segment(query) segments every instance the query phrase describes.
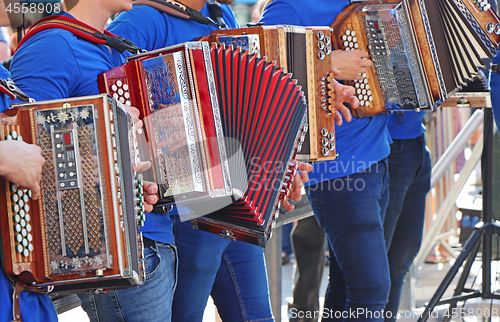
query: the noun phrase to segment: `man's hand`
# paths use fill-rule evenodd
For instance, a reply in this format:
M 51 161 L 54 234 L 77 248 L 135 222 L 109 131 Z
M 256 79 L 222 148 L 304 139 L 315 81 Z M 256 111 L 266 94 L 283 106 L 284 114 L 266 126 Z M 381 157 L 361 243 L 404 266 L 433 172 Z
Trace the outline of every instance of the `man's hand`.
M 309 178 L 308 176 L 308 172 L 311 172 L 313 168 L 310 164 L 297 161 L 298 165 L 298 170 L 293 181 L 292 186 L 289 191 L 288 196 L 282 201 L 282 205 L 286 211 L 291 211 L 296 207 L 288 202 L 288 198 L 296 201 L 300 201 L 302 196 L 301 191 L 303 184 L 308 182 Z
M 42 170 L 45 160 L 41 155 L 41 151 L 40 147 L 20 141 L 10 140 L 0 141 L 0 176 L 13 183 L 19 185 L 21 189 L 30 189 L 32 193 L 32 198 L 36 200 L 39 196 L 40 190 L 40 185 Z
M 144 181 L 143 185 L 143 189 L 144 205 L 145 212 L 151 212 L 153 209 L 153 205 L 157 203 L 158 199 L 157 197 L 158 187 L 156 183 L 147 181 Z
M 373 66 L 373 62 L 368 58 L 369 56 L 367 52 L 359 50 L 350 50 L 346 51 L 342 50 L 333 50 L 330 56 L 332 66 L 341 73 L 335 77 L 340 80 L 361 80 L 362 76 L 360 74 L 366 73 L 369 67 Z
M 355 94 L 355 88 L 351 86 L 341 84 L 335 80 L 333 80 L 334 84 L 335 96 L 335 105 L 336 113 L 335 118 L 337 125 L 341 125 L 343 121 L 342 120 L 341 113 L 347 122 L 351 122 L 352 118 L 350 109 L 357 108 L 359 105 L 359 101 Z M 343 103 L 346 102 L 350 104 L 350 108 L 346 107 Z

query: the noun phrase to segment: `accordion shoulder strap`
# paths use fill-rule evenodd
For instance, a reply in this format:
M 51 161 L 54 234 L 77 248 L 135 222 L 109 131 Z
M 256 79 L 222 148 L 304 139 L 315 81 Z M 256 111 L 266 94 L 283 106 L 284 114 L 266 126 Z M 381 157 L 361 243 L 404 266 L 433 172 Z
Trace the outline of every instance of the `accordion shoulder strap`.
M 7 95 L 13 100 L 17 98 L 22 101 L 32 101 L 32 99 L 19 89 L 11 78 L 6 78 L 8 79 L 0 79 L 0 92 L 5 94 Z
M 209 9 L 214 16 L 217 18 L 217 22 L 210 18 L 205 16 L 198 11 L 191 8 L 175 0 L 134 0 L 133 5 L 147 5 L 167 14 L 178 17 L 192 20 L 201 24 L 210 25 L 216 27 L 220 27 L 224 28 L 225 26 L 222 19 L 222 11 L 219 5 L 213 4 L 209 4 Z M 214 15 L 214 10 L 216 11 Z
M 81 22 L 71 17 L 59 15 L 57 16 L 50 16 L 42 19 L 32 26 L 26 35 L 22 39 L 18 46 L 18 48 L 34 35 L 41 31 L 48 29 L 55 28 L 63 29 L 71 32 L 75 35 L 90 42 L 108 46 L 115 49 L 121 53 L 128 51 L 134 54 L 140 53 L 143 51 L 135 45 L 132 41 L 115 35 L 106 30 L 102 33 L 92 27 Z

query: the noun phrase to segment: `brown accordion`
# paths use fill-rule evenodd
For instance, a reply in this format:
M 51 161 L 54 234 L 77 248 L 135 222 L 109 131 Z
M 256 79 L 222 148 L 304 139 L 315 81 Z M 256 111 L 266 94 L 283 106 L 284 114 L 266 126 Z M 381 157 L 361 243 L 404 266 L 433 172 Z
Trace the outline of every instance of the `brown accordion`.
M 491 58 L 496 54 L 500 35 L 500 26 L 498 17 L 491 9 L 487 1 L 453 0 L 390 0 L 388 1 L 355 1 L 339 15 L 332 25 L 334 32 L 333 42 L 336 49 L 349 50 L 359 49 L 367 51 L 374 64 L 362 80 L 350 83 L 355 86 L 361 105 L 354 112 L 356 116 L 372 116 L 383 112 L 425 109 L 435 109 L 456 91 L 460 89 L 478 73 L 478 67 L 484 67 L 483 58 Z
M 257 26 L 246 28 L 213 30 L 211 35 L 201 38 L 206 41 L 220 43 L 249 51 L 276 63 L 295 77 L 304 90 L 308 104 L 308 120 L 309 130 L 298 154 L 297 159 L 307 161 L 321 161 L 332 160 L 337 157 L 335 138 L 335 115 L 334 104 L 335 96 L 332 81 L 330 61 L 331 45 L 331 32 L 329 27 L 266 26 Z
M 153 165 L 150 178 L 159 184 L 159 203 L 183 205 L 193 214 L 184 219 L 191 219 L 193 227 L 221 235 L 226 238 L 240 240 L 265 246 L 270 235 L 278 213 L 279 202 L 285 197 L 295 173 L 295 163 L 289 164 L 306 132 L 305 115 L 307 108 L 301 87 L 281 67 L 240 49 L 202 42 L 189 42 L 129 58 L 127 63 L 104 74 L 99 78 L 100 88 L 117 99 L 140 108 L 145 125 L 147 145 Z
M 139 221 L 143 219 L 142 203 L 139 197 L 142 193 L 142 179 L 131 170 L 138 155 L 134 132 L 130 117 L 122 106 L 106 95 L 100 95 L 17 105 L 0 116 L 1 140 L 21 140 L 38 145 L 45 160 L 42 175 L 40 199 L 33 200 L 29 191 L 0 178 L 0 201 L 3 265 L 6 273 L 30 287 L 53 287 L 56 292 L 92 290 L 107 288 L 118 288 L 138 285 L 145 279 L 142 238 L 139 232 Z

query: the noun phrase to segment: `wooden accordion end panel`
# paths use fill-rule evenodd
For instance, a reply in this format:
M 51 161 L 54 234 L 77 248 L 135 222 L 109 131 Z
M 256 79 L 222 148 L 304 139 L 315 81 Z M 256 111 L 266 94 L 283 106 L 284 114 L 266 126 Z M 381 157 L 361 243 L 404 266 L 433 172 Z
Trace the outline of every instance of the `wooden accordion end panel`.
M 143 220 L 142 204 L 138 196 L 142 193 L 142 180 L 132 172 L 136 151 L 134 131 L 127 112 L 106 95 L 49 101 L 18 105 L 0 116 L 0 140 L 21 140 L 38 145 L 45 160 L 42 174 L 41 193 L 38 200 L 32 200 L 30 192 L 0 178 L 0 204 L 2 215 L 0 221 L 2 236 L 3 265 L 5 272 L 31 287 L 54 286 L 54 291 L 81 291 L 90 289 L 115 288 L 138 285 L 145 277 L 142 250 L 142 238 L 138 230 L 139 221 Z
M 234 29 L 225 29 L 213 31 L 210 36 L 204 37 L 207 41 L 221 43 L 243 49 L 250 48 L 261 57 L 266 57 L 268 61 L 276 61 L 277 66 L 292 74 L 305 93 L 308 104 L 308 120 L 309 130 L 304 132 L 304 142 L 300 147 L 296 159 L 304 161 L 325 161 L 337 158 L 335 138 L 335 123 L 334 119 L 335 113 L 335 95 L 332 82 L 330 61 L 331 47 L 331 32 L 329 27 L 302 27 L 282 25 L 276 26 L 262 26 Z
M 160 185 L 159 201 L 165 205 L 176 203 L 190 209 L 194 226 L 230 238 L 265 246 L 273 228 L 280 202 L 287 193 L 295 172 L 295 164 L 290 164 L 303 137 L 307 107 L 303 93 L 295 80 L 276 64 L 242 49 L 199 41 L 185 43 L 129 58 L 129 63 L 106 73 L 100 77 L 100 89 L 125 100 L 125 91 L 120 92 L 117 83 L 127 84 L 129 102 L 140 109 L 146 126 L 148 144 L 153 164 L 152 178 Z

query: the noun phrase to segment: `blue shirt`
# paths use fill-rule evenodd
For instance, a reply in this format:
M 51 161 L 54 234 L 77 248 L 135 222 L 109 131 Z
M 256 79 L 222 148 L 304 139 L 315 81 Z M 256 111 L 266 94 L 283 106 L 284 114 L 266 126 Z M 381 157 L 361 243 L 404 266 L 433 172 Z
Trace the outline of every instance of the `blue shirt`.
M 142 5 L 136 5 L 129 11 L 120 13 L 107 29 L 111 32 L 131 40 L 139 47 L 148 51 L 162 48 L 193 40 L 198 37 L 209 35 L 211 31 L 217 29 L 212 26 L 200 24 L 191 20 L 169 15 L 159 11 L 151 7 Z M 224 19 L 229 28 L 237 28 L 239 27 L 235 17 L 229 6 L 225 5 L 221 5 Z M 209 18 L 210 14 L 207 3 L 199 12 Z
M 391 113 L 389 117 L 388 126 L 392 139 L 411 139 L 419 137 L 424 133 L 425 129 L 422 121 L 424 117 L 427 112 L 423 111 L 419 112 L 408 111 L 404 112 L 400 115 L 396 112 Z
M 14 80 L 18 87 L 31 97 L 38 101 L 43 100 L 92 95 L 99 94 L 97 79 L 98 75 L 125 63 L 125 57 L 129 55 L 128 51 L 122 54 L 109 47 L 93 43 L 77 37 L 69 31 L 58 29 L 50 29 L 39 32 L 23 44 L 14 56 L 11 67 L 11 72 Z M 163 216 L 161 223 L 153 218 L 146 218 L 147 225 L 155 226 L 162 225 L 162 231 L 161 236 L 157 236 L 156 240 L 166 243 L 174 243 L 174 238 L 172 229 L 173 223 L 168 216 Z
M 20 296 L 21 317 L 24 322 L 53 321 L 57 321 L 57 314 L 49 296 L 26 291 L 23 291 Z M 5 275 L 3 268 L 0 267 L 0 322 L 11 322 L 13 317 L 12 306 L 12 286 L 9 279 Z M 0 113 L 4 111 L 10 104 L 10 98 L 4 94 L 0 94 Z M 5 79 L 10 76 L 8 71 L 4 67 L 0 65 L 0 79 Z M 1 217 L 6 214 L 0 214 Z
M 140 5 L 136 5 L 129 11 L 120 13 L 107 29 L 111 32 L 131 40 L 139 47 L 149 51 L 159 49 L 166 47 L 193 40 L 198 37 L 209 35 L 211 31 L 216 29 L 215 27 L 201 24 L 190 20 L 172 16 L 148 6 Z M 142 230 L 145 236 L 151 239 L 162 241 L 161 237 L 165 229 L 172 229 L 166 226 L 166 221 L 171 219 L 166 215 L 151 213 L 147 214 L 145 224 Z M 225 5 L 221 5 L 224 19 L 229 28 L 238 28 L 238 24 L 229 6 Z M 183 207 L 175 207 L 169 214 L 171 215 L 186 214 L 190 211 Z M 209 10 L 207 4 L 199 12 L 208 17 L 210 16 Z
M 313 166 L 313 171 L 309 174 L 310 180 L 306 185 L 313 185 L 324 181 L 346 176 L 366 169 L 389 155 L 391 139 L 387 127 L 388 114 L 381 114 L 373 117 L 355 118 L 349 123 L 344 121 L 340 127 L 336 127 L 336 143 L 339 156 L 336 160 L 316 162 Z M 346 0 L 312 0 L 308 2 L 301 0 L 274 0 L 265 9 L 260 21 L 268 25 L 283 24 L 305 26 L 330 26 L 338 15 L 350 2 Z

